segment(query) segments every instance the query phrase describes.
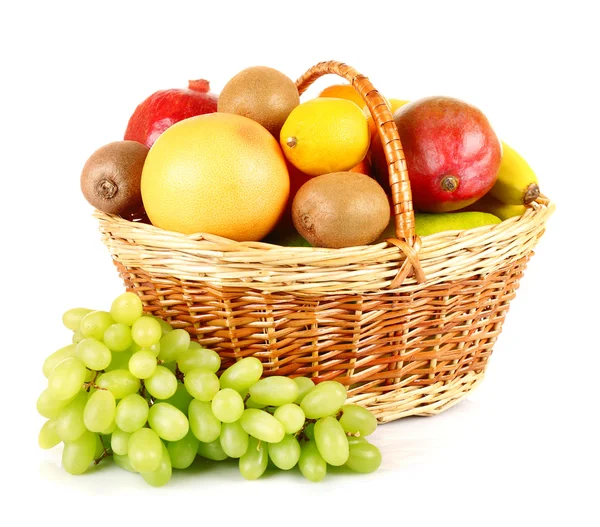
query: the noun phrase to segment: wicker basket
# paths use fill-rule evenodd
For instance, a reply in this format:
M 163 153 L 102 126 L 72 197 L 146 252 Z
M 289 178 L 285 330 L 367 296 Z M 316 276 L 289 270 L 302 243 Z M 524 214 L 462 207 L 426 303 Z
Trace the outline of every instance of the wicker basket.
M 207 234 L 183 235 L 96 211 L 103 239 L 127 288 L 140 295 L 146 310 L 168 321 L 174 327 L 186 329 L 198 342 L 219 352 L 224 367 L 244 357 L 255 356 L 263 362 L 265 375 L 310 376 L 316 381 L 336 379 L 348 386 L 350 400 L 371 409 L 382 423 L 411 415 L 434 415 L 457 403 L 480 382 L 527 263 L 553 209 L 553 204 L 543 196 L 530 205 L 526 213 L 496 225 L 423 237 L 415 236 L 410 186 L 398 132 L 389 109 L 368 79 L 347 65 L 336 61 L 317 64 L 297 81 L 300 94 L 321 75 L 334 73 L 350 81 L 367 102 L 386 150 L 395 212 L 396 238 L 372 245 L 337 249 L 284 247 L 258 242 L 238 242 Z

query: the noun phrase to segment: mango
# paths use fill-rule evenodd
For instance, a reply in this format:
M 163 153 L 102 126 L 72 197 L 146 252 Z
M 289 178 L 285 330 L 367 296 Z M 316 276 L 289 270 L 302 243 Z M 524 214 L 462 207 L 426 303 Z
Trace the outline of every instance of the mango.
M 501 223 L 500 218 L 489 213 L 481 212 L 469 211 L 467 212 L 427 213 L 415 212 L 415 228 L 417 235 L 422 237 L 442 232 L 471 229 L 483 226 Z

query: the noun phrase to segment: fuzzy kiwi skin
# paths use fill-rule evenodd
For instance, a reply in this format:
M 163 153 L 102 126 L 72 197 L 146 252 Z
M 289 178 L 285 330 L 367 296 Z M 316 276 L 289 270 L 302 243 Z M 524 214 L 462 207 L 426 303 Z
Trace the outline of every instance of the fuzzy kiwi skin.
M 305 183 L 296 194 L 292 204 L 292 218 L 298 233 L 312 245 L 316 247 L 338 248 L 371 244 L 378 239 L 389 223 L 390 217 L 390 205 L 385 191 L 375 180 L 366 175 L 352 172 L 336 172 L 315 177 Z
M 142 172 L 145 160 L 149 151 L 148 147 L 138 142 L 126 140 L 113 142 L 101 147 L 92 154 L 83 167 L 80 179 L 82 193 L 88 202 L 97 209 L 105 213 L 131 216 L 143 210 L 142 199 L 140 185 Z
M 300 103 L 299 95 L 296 85 L 289 77 L 275 69 L 263 66 L 255 66 L 243 70 L 230 79 L 220 92 L 218 102 L 218 112 L 234 113 L 251 119 L 259 123 L 264 127 L 279 141 L 280 130 L 291 111 Z

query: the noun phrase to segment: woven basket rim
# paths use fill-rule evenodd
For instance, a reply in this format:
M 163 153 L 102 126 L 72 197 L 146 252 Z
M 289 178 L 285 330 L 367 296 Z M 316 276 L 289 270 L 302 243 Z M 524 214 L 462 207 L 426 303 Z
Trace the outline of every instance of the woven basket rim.
M 144 223 L 134 222 L 98 211 L 93 212 L 99 222 L 103 240 L 115 260 L 127 267 L 140 269 L 152 276 L 206 284 L 211 287 L 268 292 L 292 292 L 300 294 L 363 293 L 379 293 L 383 290 L 408 292 L 434 284 L 465 279 L 476 274 L 487 274 L 496 271 L 510 258 L 519 258 L 534 248 L 545 227 L 545 223 L 554 210 L 555 204 L 543 196 L 529 206 L 523 215 L 510 218 L 497 224 L 460 231 L 450 231 L 423 237 L 417 254 L 427 280 L 420 282 L 409 272 L 395 280 L 406 269 L 408 259 L 400 247 L 386 241 L 377 244 L 336 249 L 311 247 L 287 247 L 259 242 L 240 242 L 208 234 L 184 234 L 168 231 Z

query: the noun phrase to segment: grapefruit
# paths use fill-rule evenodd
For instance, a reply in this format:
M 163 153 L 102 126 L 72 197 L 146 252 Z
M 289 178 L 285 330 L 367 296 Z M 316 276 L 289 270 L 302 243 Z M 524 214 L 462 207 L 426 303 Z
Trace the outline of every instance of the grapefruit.
M 208 233 L 239 241 L 258 241 L 271 231 L 283 213 L 289 195 L 290 181 L 285 159 L 278 143 L 264 127 L 249 118 L 227 113 L 212 113 L 189 118 L 176 123 L 161 134 L 148 153 L 141 177 L 141 192 L 145 209 L 152 224 L 163 229 L 187 234 Z

